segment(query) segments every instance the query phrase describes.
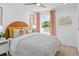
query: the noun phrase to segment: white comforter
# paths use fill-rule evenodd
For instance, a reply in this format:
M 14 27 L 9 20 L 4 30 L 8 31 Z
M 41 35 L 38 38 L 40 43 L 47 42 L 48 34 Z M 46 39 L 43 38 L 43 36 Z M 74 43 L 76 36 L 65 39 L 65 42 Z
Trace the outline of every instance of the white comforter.
M 47 35 L 48 34 L 34 33 L 33 34 L 21 36 L 22 37 L 18 37 L 14 39 L 13 39 L 10 49 L 10 54 L 12 55 L 14 55 L 17 56 L 15 55 L 20 56 L 48 56 L 55 55 L 60 46 L 60 41 L 56 38 L 58 37 Z

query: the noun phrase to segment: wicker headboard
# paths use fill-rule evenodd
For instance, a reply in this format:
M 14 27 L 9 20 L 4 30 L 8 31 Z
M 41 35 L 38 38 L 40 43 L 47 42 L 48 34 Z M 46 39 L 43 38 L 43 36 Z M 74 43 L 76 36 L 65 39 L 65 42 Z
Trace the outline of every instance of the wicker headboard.
M 21 29 L 23 27 L 29 26 L 27 24 L 21 21 L 17 21 L 15 22 L 14 22 L 8 25 L 5 31 L 7 33 L 8 37 L 8 38 L 12 38 L 13 37 L 12 33 L 13 29 L 17 28 Z

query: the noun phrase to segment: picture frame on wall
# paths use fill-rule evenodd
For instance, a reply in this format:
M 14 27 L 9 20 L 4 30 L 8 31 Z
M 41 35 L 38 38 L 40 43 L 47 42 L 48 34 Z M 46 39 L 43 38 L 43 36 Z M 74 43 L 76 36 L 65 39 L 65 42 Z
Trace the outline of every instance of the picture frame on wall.
M 60 17 L 59 20 L 59 25 L 64 26 L 70 26 L 72 24 L 72 20 L 70 16 L 62 16 L 64 17 Z
M 0 7 L 0 25 L 2 25 L 2 15 L 3 11 L 2 7 Z

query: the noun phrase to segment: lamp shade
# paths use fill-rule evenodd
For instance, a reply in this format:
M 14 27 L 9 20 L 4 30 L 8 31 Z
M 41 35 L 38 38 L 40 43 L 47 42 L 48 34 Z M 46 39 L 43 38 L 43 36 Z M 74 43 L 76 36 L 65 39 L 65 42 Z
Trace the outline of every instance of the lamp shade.
M 0 32 L 3 32 L 3 27 L 4 26 L 0 25 Z

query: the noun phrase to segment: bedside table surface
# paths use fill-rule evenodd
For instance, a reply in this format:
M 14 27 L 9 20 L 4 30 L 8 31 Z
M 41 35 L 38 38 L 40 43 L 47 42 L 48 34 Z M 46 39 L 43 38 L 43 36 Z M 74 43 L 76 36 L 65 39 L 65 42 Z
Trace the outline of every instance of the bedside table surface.
M 8 40 L 3 40 L 5 39 L 1 40 L 0 39 L 0 43 L 8 42 Z

